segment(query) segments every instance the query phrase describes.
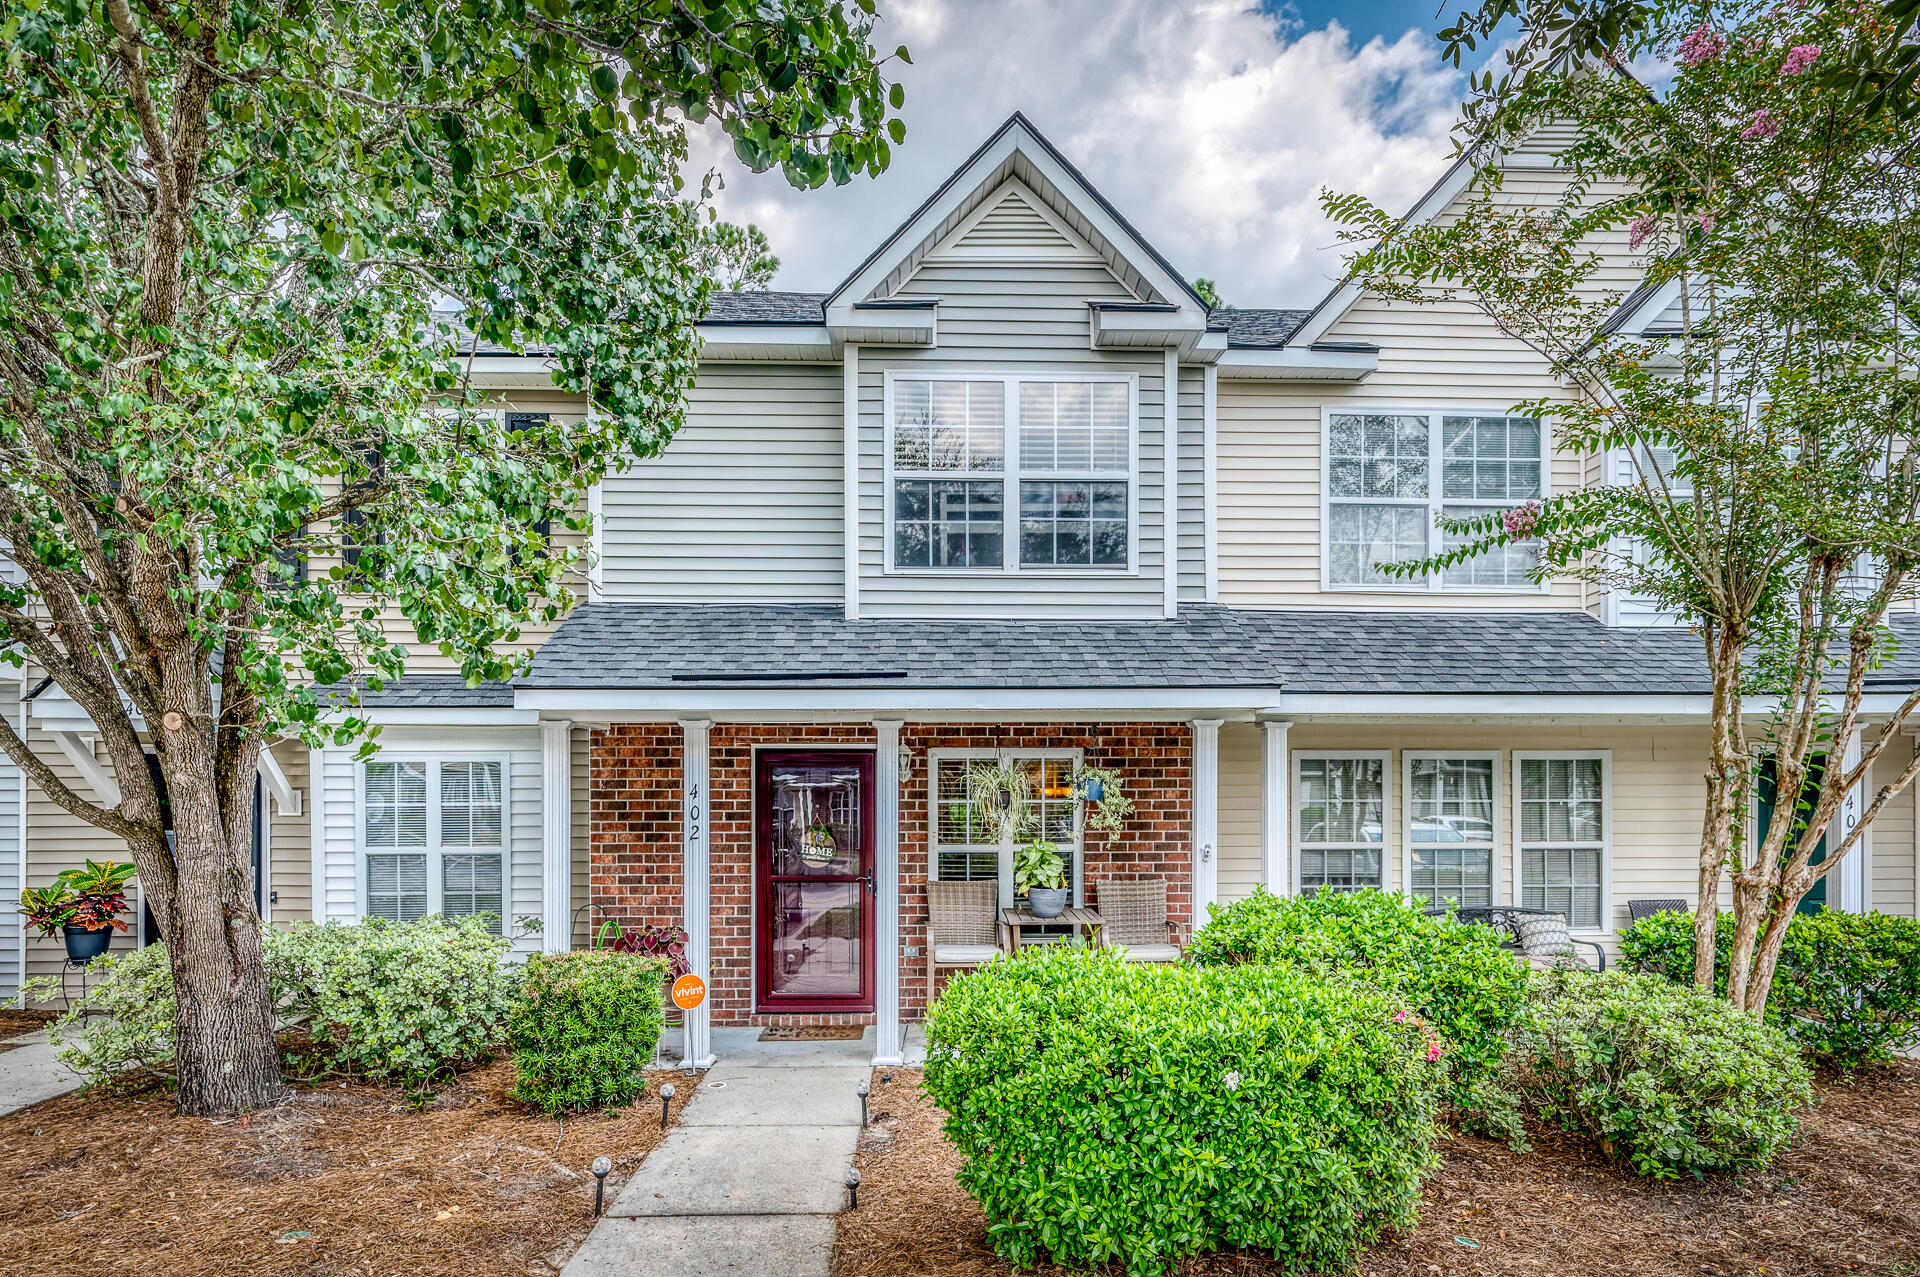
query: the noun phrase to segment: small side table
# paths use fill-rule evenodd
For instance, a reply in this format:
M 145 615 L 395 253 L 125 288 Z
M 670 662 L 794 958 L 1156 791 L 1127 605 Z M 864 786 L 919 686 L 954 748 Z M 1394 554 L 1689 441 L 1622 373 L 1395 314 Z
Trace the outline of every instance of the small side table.
M 1074 925 L 1077 934 L 1088 935 L 1089 943 L 1101 944 L 1104 919 L 1096 909 L 1082 907 L 1069 907 L 1057 916 L 1045 918 L 1036 916 L 1024 908 L 1010 907 L 1001 910 L 1000 919 L 1008 934 L 1012 950 L 1017 952 L 1021 946 L 1021 931 L 1026 928 L 1065 925 Z

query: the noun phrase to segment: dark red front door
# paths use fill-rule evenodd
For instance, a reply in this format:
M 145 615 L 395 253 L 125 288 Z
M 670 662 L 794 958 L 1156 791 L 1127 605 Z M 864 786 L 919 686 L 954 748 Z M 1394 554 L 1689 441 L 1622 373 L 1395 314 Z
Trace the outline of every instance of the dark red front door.
M 756 785 L 757 1011 L 762 1012 L 864 1012 L 873 1010 L 872 905 L 873 756 L 870 752 L 822 751 L 818 752 L 763 752 L 758 756 Z

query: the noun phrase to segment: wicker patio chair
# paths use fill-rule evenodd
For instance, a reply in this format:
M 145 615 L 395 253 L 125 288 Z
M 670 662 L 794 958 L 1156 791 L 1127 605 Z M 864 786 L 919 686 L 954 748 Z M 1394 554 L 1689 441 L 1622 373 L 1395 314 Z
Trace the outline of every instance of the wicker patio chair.
M 1662 912 L 1691 912 L 1691 907 L 1684 898 L 1650 898 L 1629 900 L 1628 905 L 1631 922 L 1636 922 Z
M 1108 879 L 1097 883 L 1096 904 L 1103 920 L 1102 944 L 1126 949 L 1129 961 L 1162 963 L 1179 961 L 1182 955 L 1173 927 L 1166 915 L 1166 883 L 1163 879 L 1116 880 Z
M 932 997 L 938 968 L 974 968 L 988 961 L 1002 952 L 998 942 L 998 883 L 992 880 L 981 881 L 931 882 L 927 884 L 929 906 L 928 953 L 928 992 Z

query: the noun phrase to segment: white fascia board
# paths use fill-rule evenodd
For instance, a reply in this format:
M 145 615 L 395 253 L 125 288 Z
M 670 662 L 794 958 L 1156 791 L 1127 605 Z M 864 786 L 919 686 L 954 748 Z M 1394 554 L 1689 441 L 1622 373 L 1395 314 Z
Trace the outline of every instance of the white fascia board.
M 1557 720 L 1708 722 L 1713 702 L 1707 695 L 1631 694 L 1502 694 L 1303 693 L 1282 696 L 1258 710 L 1261 716 L 1295 720 L 1364 720 L 1379 721 L 1431 718 L 1462 720 L 1543 718 Z M 1899 694 L 1875 694 L 1862 697 L 1861 713 L 1870 719 L 1891 715 L 1903 701 Z M 1747 702 L 1744 712 L 1752 716 L 1770 713 L 1775 705 L 1771 697 Z
M 517 689 L 516 709 L 535 715 L 542 712 L 588 718 L 612 712 L 695 713 L 749 712 L 858 713 L 966 713 L 978 711 L 1045 713 L 1064 711 L 1236 711 L 1250 714 L 1255 707 L 1272 700 L 1278 689 L 1244 688 L 937 689 L 867 688 L 811 689 L 728 689 L 691 687 L 667 689 Z
M 1313 311 L 1302 325 L 1288 340 L 1289 346 L 1308 346 L 1321 339 L 1346 313 L 1365 291 L 1360 281 L 1349 278 L 1336 287 Z M 1423 225 L 1433 219 L 1471 184 L 1475 173 L 1471 155 L 1462 155 L 1454 164 L 1399 223 L 1403 226 Z
M 356 716 L 367 722 L 381 726 L 413 726 L 420 725 L 458 727 L 510 726 L 533 726 L 539 723 L 539 714 L 535 711 L 517 707 L 373 707 L 359 709 Z M 346 717 L 350 711 L 335 709 L 324 715 L 323 721 L 336 722 Z
M 1645 326 L 1660 315 L 1678 299 L 1682 282 L 1679 276 L 1675 275 L 1610 317 L 1605 327 L 1607 332 L 1630 336 L 1639 336 L 1644 332 Z
M 1018 117 L 1009 120 L 997 135 L 946 181 L 937 195 L 885 240 L 889 252 L 878 252 L 827 299 L 828 322 L 837 324 L 841 309 L 872 294 L 875 288 L 987 179 L 1017 153 L 1067 198 L 1103 239 L 1121 254 L 1163 297 L 1199 315 L 1202 330 L 1206 315 L 1193 302 L 1185 281 L 1161 266 L 1152 252 L 1101 203 L 1082 178 L 1057 160 L 1048 146 Z
M 1091 301 L 1089 305 L 1091 318 L 1091 343 L 1093 348 L 1187 346 L 1206 336 L 1206 317 L 1191 309 L 1168 306 L 1139 307 Z
M 806 357 L 825 361 L 837 358 L 839 343 L 835 335 L 822 325 L 798 324 L 701 324 L 695 329 L 701 343 L 701 358 L 710 360 L 751 358 L 758 352 L 778 352 L 781 358 Z
M 552 375 L 558 366 L 545 356 L 477 355 L 471 358 L 461 357 L 454 361 L 459 371 L 475 388 L 500 390 L 523 389 L 551 389 L 554 385 Z
M 1220 377 L 1241 380 L 1361 381 L 1379 368 L 1378 350 L 1316 350 L 1291 345 L 1278 348 L 1230 349 L 1221 354 L 1217 362 Z
M 937 346 L 938 322 L 938 301 L 928 300 L 907 305 L 841 304 L 829 306 L 826 311 L 829 330 L 837 341 L 864 344 L 921 346 Z

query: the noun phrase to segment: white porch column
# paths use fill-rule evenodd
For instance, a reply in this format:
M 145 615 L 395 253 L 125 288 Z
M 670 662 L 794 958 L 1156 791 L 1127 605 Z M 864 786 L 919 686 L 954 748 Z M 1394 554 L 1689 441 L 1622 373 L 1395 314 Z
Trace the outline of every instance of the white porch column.
M 1828 898 L 1842 911 L 1861 913 L 1871 908 L 1870 888 L 1871 846 L 1872 832 L 1870 828 L 1832 874 Z M 1859 825 L 1868 799 L 1872 779 L 1869 775 L 1847 793 L 1826 834 L 1826 846 L 1836 850 Z M 1857 729 L 1844 747 L 1841 766 L 1850 769 L 1859 765 L 1862 752 L 1861 734 Z
M 712 977 L 710 966 L 710 936 L 711 926 L 709 840 L 709 748 L 711 721 L 706 719 L 681 719 L 682 747 L 683 926 L 688 935 L 687 956 L 691 972 L 708 982 L 709 999 L 695 1010 L 684 1013 L 685 1038 L 683 1062 L 703 1069 L 714 1064 L 710 1030 Z
M 541 721 L 542 743 L 543 886 L 542 909 L 542 950 L 548 953 L 566 952 L 571 946 L 571 909 L 572 862 L 571 841 L 571 720 L 549 719 Z
M 1207 906 L 1217 901 L 1219 756 L 1218 735 L 1223 719 L 1204 718 L 1192 720 L 1193 848 L 1193 927 L 1197 928 L 1207 921 Z
M 1289 730 L 1292 723 L 1284 719 L 1261 720 L 1262 816 L 1262 881 L 1271 893 L 1282 896 L 1291 894 L 1293 882 L 1291 836 Z
M 876 1039 L 872 1065 L 902 1065 L 901 1045 L 899 943 L 900 923 L 899 827 L 901 778 L 899 760 L 900 720 L 874 720 L 876 734 L 874 863 Z

